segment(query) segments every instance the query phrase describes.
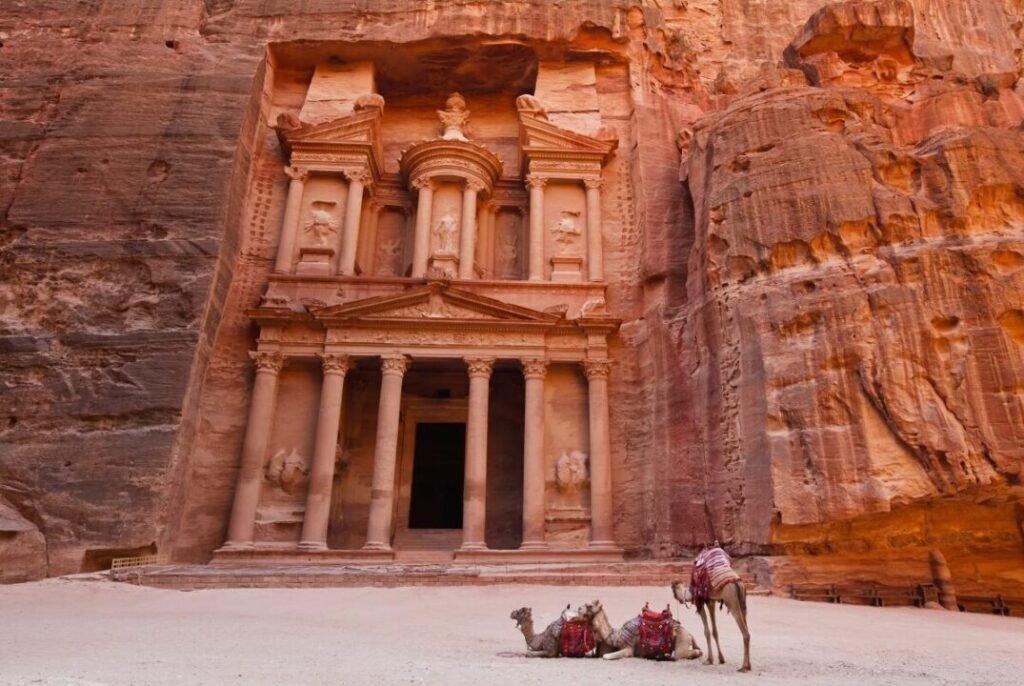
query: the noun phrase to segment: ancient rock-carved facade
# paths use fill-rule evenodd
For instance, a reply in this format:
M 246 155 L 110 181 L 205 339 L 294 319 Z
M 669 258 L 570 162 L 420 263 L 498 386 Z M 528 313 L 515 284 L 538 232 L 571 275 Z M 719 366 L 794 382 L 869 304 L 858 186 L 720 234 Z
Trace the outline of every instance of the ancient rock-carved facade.
M 253 356 L 256 371 L 231 518 L 221 558 L 292 551 L 380 559 L 410 546 L 443 549 L 457 544 L 456 559 L 580 557 L 614 559 L 621 555 L 612 531 L 612 471 L 608 397 L 609 341 L 620 323 L 604 311 L 603 226 L 601 216 L 603 168 L 616 147 L 615 136 L 601 130 L 595 138 L 554 125 L 534 95 L 516 99 L 519 135 L 512 176 L 496 153 L 472 138 L 470 108 L 461 93 L 448 95 L 435 136 L 401 149 L 397 171 L 389 170 L 384 158 L 386 103 L 379 94 L 358 96 L 350 113 L 311 122 L 281 115 L 277 129 L 287 160 L 288 191 L 275 262 L 261 305 L 247 314 L 260 327 Z M 277 377 L 290 365 L 302 369 L 320 385 L 310 453 L 304 460 L 283 436 L 302 443 L 281 407 L 294 404 L 302 390 L 280 388 Z M 589 455 L 589 465 L 567 470 L 544 437 L 555 430 L 578 437 L 572 455 Z M 489 479 L 522 497 L 496 513 L 488 504 Z M 582 410 L 569 420 L 545 408 L 551 393 Z M 520 412 L 512 431 L 503 433 L 494 416 Z M 429 434 L 433 426 L 457 426 L 455 442 Z M 489 527 L 505 533 L 490 535 L 488 521 L 518 516 L 522 525 Z M 462 463 L 443 480 L 430 460 Z M 462 512 L 440 526 L 428 509 Z M 571 488 L 557 487 L 559 470 L 573 474 Z M 502 469 L 495 469 L 494 437 L 500 441 Z M 454 493 L 445 502 L 423 491 L 427 489 Z M 353 434 L 365 422 L 374 432 Z M 355 517 L 338 514 L 361 508 Z M 547 378 L 552 365 L 561 373 Z

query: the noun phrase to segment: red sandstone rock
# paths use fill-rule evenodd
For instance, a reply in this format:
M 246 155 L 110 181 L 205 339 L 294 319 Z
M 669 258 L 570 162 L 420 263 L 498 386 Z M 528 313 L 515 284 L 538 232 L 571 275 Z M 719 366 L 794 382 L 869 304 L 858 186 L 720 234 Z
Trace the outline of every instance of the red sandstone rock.
M 251 383 L 246 357 L 253 335 L 242 311 L 257 305 L 273 259 L 283 200 L 275 138 L 260 116 L 266 45 L 319 62 L 375 42 L 424 65 L 420 80 L 429 94 L 452 73 L 482 89 L 498 73 L 509 82 L 528 84 L 537 57 L 576 64 L 580 54 L 604 54 L 592 77 L 597 98 L 556 114 L 585 133 L 594 112 L 618 131 L 621 152 L 612 163 L 624 182 L 606 216 L 607 307 L 625 322 L 613 344 L 612 427 L 617 539 L 631 554 L 665 556 L 718 536 L 737 551 L 791 553 L 779 569 L 808 569 L 800 553 L 838 553 L 834 570 L 867 551 L 888 551 L 926 566 L 928 547 L 942 548 L 957 582 L 970 572 L 975 586 L 1011 584 L 1021 553 L 1022 384 L 1024 225 L 1020 17 L 1005 3 L 926 0 L 840 3 L 695 0 L 689 2 L 439 3 L 411 11 L 407 2 L 262 3 L 251 0 L 167 0 L 107 7 L 51 2 L 9 3 L 0 19 L 0 251 L 0 495 L 14 508 L 0 528 L 5 580 L 39 576 L 44 539 L 50 575 L 80 570 L 90 549 L 132 551 L 154 543 L 183 560 L 203 561 L 223 542 Z M 675 142 L 682 127 L 692 128 L 681 187 Z M 980 575 L 973 560 L 980 551 L 1001 562 Z M 271 113 L 295 124 L 302 93 L 293 110 Z

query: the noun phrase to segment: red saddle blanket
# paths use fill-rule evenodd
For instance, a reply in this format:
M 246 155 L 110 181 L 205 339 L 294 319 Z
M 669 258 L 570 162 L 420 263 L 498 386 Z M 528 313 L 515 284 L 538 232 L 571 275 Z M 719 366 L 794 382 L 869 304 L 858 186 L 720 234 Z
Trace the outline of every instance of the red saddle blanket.
M 639 635 L 639 656 L 651 659 L 670 659 L 673 655 L 675 646 L 672 615 L 668 609 L 662 612 L 653 612 L 645 609 L 640 616 Z
M 562 625 L 560 650 L 562 656 L 571 657 L 582 657 L 593 651 L 595 644 L 593 631 L 590 622 L 584 619 L 565 620 Z

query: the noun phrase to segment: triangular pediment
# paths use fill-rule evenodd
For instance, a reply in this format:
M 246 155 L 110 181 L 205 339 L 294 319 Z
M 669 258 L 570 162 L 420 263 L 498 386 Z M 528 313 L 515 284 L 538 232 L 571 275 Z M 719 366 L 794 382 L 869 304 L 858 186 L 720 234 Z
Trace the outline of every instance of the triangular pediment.
M 617 141 L 600 139 L 570 131 L 559 127 L 546 120 L 528 116 L 520 116 L 520 142 L 523 149 L 528 152 L 532 149 L 547 150 L 572 151 L 589 157 L 600 156 L 603 162 L 617 146 Z
M 298 128 L 284 131 L 283 134 L 289 145 L 296 146 L 307 144 L 316 145 L 354 143 L 367 143 L 379 139 L 381 112 L 380 108 L 372 108 L 343 117 L 320 123 L 303 125 Z
M 422 323 L 446 321 L 451 322 L 490 324 L 553 324 L 560 320 L 560 316 L 515 305 L 436 282 L 396 294 L 365 299 L 318 309 L 312 312 L 317 319 L 327 321 L 366 322 L 399 322 Z

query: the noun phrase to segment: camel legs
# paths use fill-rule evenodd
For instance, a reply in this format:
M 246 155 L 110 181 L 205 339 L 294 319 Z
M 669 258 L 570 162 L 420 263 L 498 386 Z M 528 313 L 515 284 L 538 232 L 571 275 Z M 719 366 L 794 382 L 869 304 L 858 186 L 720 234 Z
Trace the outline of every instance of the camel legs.
M 704 664 L 713 664 L 714 651 L 711 642 L 711 633 L 709 627 L 709 622 L 704 604 L 698 604 L 697 609 L 703 624 L 705 638 L 708 646 L 708 652 L 707 657 L 704 661 Z
M 726 662 L 720 646 L 719 637 L 717 629 L 716 611 L 713 600 L 708 605 L 711 626 L 711 630 L 718 652 L 718 660 L 719 664 L 723 664 Z
M 744 646 L 744 657 L 743 664 L 738 671 L 745 672 L 751 670 L 749 655 L 749 648 L 750 636 L 746 620 L 743 600 L 741 594 L 745 592 L 736 584 L 729 584 L 722 592 L 722 598 L 736 622 L 743 638 Z
M 558 654 L 552 654 L 548 652 L 542 650 L 538 651 L 531 650 L 525 654 L 526 657 L 530 657 L 549 658 L 558 657 Z

